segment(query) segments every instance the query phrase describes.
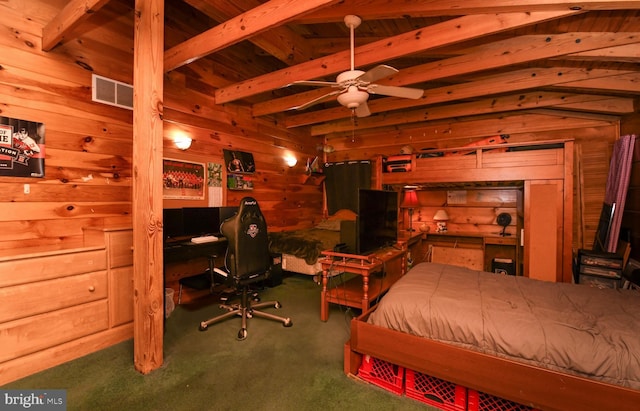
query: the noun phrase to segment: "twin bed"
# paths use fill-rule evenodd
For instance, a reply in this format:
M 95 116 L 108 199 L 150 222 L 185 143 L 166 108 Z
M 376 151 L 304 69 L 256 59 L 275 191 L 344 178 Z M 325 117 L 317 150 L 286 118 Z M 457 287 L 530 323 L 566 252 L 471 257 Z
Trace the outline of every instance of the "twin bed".
M 273 232 L 269 234 L 270 242 L 269 246 L 272 253 L 282 254 L 282 270 L 300 274 L 317 276 L 322 270 L 321 266 L 318 260 L 322 251 L 331 250 L 342 241 L 344 235 L 340 231 L 344 221 L 355 221 L 356 215 L 352 210 L 343 209 L 338 211 L 312 228 L 291 231 Z
M 363 354 L 475 390 L 543 410 L 637 410 L 640 406 L 640 296 L 637 291 L 616 289 L 600 289 L 582 285 L 548 282 L 513 276 L 505 276 L 437 263 L 421 263 L 413 268 L 394 285 L 376 307 L 351 322 L 351 339 L 345 346 L 344 372 L 348 374 L 357 374 Z

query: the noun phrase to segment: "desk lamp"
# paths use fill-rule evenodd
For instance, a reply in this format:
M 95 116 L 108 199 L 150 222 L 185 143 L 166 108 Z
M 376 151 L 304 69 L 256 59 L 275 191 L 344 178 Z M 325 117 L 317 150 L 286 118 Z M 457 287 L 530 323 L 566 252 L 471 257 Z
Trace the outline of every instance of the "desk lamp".
M 436 232 L 439 233 L 443 233 L 447 231 L 447 225 L 446 221 L 450 219 L 446 211 L 442 209 L 441 209 L 436 212 L 436 213 L 433 218 L 434 222 L 435 220 L 437 224 Z
M 412 227 L 412 219 L 414 208 L 418 207 L 419 203 L 417 195 L 416 187 L 412 186 L 406 186 L 405 189 L 402 203 L 401 208 L 405 208 L 408 209 L 409 221 L 409 227 L 407 231 L 411 232 L 415 230 Z

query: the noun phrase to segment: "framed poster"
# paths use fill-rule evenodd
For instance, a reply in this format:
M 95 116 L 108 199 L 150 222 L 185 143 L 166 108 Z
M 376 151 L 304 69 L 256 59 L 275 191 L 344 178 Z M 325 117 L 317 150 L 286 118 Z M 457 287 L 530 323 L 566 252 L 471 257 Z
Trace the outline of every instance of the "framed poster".
M 45 125 L 42 123 L 5 117 L 0 116 L 0 176 L 29 177 L 44 177 L 45 143 Z
M 205 188 L 206 182 L 205 167 L 203 163 L 197 163 L 174 159 L 163 158 L 163 198 L 168 199 L 203 200 L 205 197 Z
M 223 152 L 225 163 L 226 168 L 229 173 L 239 174 L 238 173 L 255 173 L 255 165 L 252 153 L 250 153 L 239 151 L 223 149 Z
M 253 181 L 252 176 L 245 175 L 241 174 L 231 174 L 231 173 L 227 175 L 227 188 L 231 190 L 253 190 Z

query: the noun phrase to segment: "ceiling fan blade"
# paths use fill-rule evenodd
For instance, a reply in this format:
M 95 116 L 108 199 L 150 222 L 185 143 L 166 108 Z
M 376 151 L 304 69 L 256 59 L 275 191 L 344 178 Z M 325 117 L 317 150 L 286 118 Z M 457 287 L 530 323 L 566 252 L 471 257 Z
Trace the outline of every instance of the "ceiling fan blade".
M 301 80 L 299 81 L 295 81 L 285 86 L 286 87 L 293 85 L 314 86 L 338 87 L 340 86 L 340 84 L 336 82 L 322 81 L 305 81 Z
M 418 99 L 422 97 L 424 93 L 423 89 L 405 87 L 389 86 L 374 84 L 370 84 L 366 89 L 369 93 L 374 94 L 396 97 L 414 99 Z
M 335 90 L 316 98 L 309 101 L 301 105 L 293 107 L 291 107 L 291 109 L 300 110 L 306 109 L 307 108 L 318 103 L 327 98 L 344 92 L 346 90 Z
M 356 109 L 355 107 L 355 113 L 357 117 L 367 117 L 371 115 L 371 113 L 368 106 L 366 102 L 360 103 Z
M 379 65 L 369 70 L 357 78 L 362 82 L 371 83 L 375 81 L 389 76 L 398 73 L 399 70 L 387 65 Z

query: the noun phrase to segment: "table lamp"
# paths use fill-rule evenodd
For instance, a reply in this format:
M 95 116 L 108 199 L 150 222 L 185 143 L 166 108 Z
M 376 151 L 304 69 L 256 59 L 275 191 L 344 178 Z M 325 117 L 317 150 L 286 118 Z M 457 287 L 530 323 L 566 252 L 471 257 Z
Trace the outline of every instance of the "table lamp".
M 412 227 L 412 220 L 413 212 L 414 208 L 418 207 L 419 203 L 416 191 L 414 187 L 405 187 L 403 199 L 401 207 L 408 209 L 409 219 L 409 227 L 407 231 L 411 232 L 415 230 Z
M 436 230 L 437 233 L 443 233 L 447 231 L 447 225 L 446 221 L 450 219 L 446 211 L 442 209 L 441 209 L 436 212 L 436 213 L 433 218 L 437 225 Z

